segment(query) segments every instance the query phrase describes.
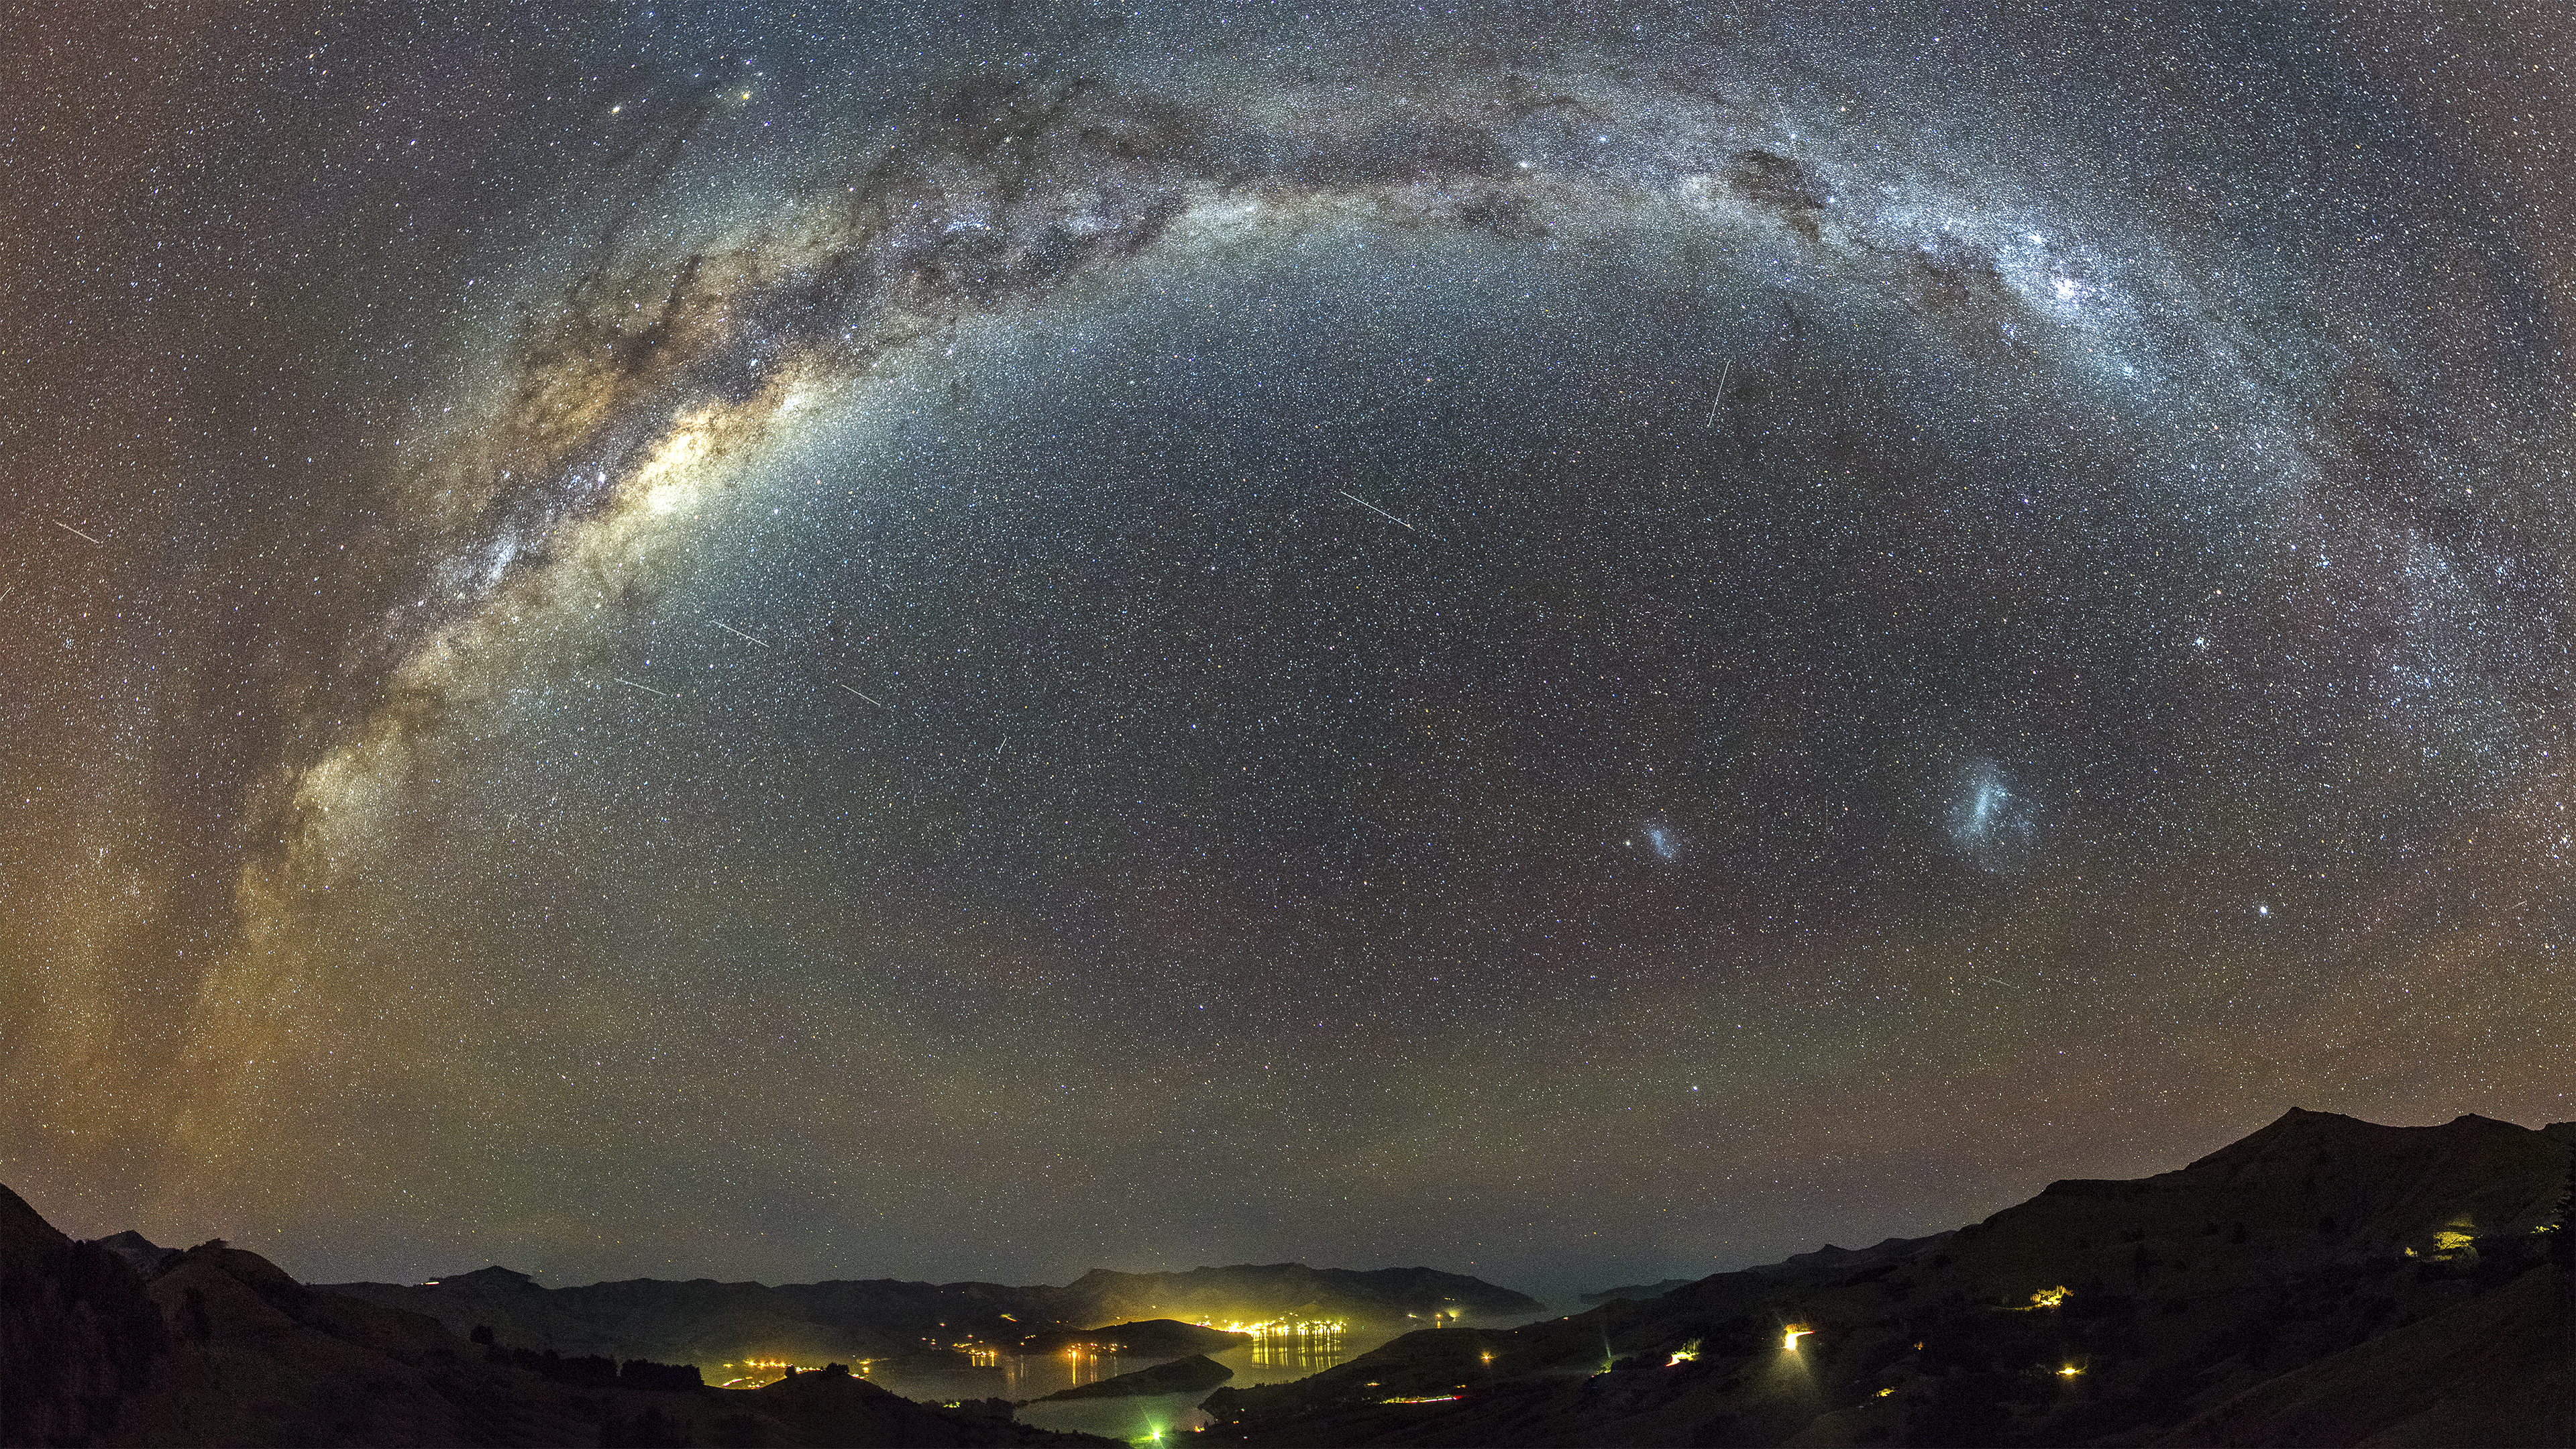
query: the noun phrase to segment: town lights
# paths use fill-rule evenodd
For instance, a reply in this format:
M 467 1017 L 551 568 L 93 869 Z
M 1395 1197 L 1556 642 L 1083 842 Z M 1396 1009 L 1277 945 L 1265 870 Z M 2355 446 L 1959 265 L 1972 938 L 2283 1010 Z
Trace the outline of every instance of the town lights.
M 1783 1344 L 1784 1352 L 1795 1353 L 1799 1351 L 1799 1340 L 1812 1334 L 1813 1330 L 1793 1326 L 1785 1330 Z

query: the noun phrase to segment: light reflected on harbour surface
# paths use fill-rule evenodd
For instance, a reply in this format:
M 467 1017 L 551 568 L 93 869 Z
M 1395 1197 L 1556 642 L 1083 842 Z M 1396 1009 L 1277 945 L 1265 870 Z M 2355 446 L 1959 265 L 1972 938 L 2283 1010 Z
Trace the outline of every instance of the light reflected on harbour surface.
M 1343 1319 L 1287 1317 L 1260 1321 L 1200 1321 L 1200 1326 L 1249 1336 L 1253 1342 L 1216 1354 L 1217 1361 L 1232 1363 L 1245 1360 L 1261 1369 L 1292 1370 L 1299 1376 L 1335 1366 L 1359 1351 L 1350 1346 L 1350 1325 Z M 1436 1323 L 1448 1315 L 1435 1315 L 1431 1321 Z
M 1170 1361 L 1174 1356 L 1117 1352 L 1118 1345 L 1105 1341 L 1075 1344 L 1047 1352 L 1024 1353 L 982 1342 L 960 1341 L 952 1351 L 880 1360 L 842 1359 L 855 1374 L 897 1394 L 922 1402 L 943 1403 L 999 1398 L 1021 1404 Z M 1208 1355 L 1233 1371 L 1232 1387 L 1287 1382 L 1339 1365 L 1386 1343 L 1416 1325 L 1355 1327 L 1340 1319 L 1287 1317 L 1260 1321 L 1211 1321 L 1202 1325 L 1246 1335 L 1249 1340 Z M 756 1388 L 776 1381 L 791 1370 L 810 1371 L 824 1367 L 823 1358 L 780 1352 L 700 1367 L 707 1383 L 732 1388 Z M 1080 1408 L 1082 1402 L 1103 1406 L 1131 1401 L 1076 1401 L 1036 1411 L 1038 1420 L 1074 1416 L 1086 1431 L 1098 1432 L 1089 1421 L 1110 1412 L 1106 1407 Z M 1432 1324 L 1444 1326 L 1455 1314 L 1423 1314 Z M 1158 1411 L 1169 1415 L 1187 1409 L 1155 1401 Z
M 1101 1346 L 1085 1344 L 1043 1353 L 1019 1353 L 980 1344 L 954 1354 L 849 1362 L 851 1372 L 903 1397 L 930 1403 L 999 1397 L 1024 1402 L 1170 1361 L 1171 1356 L 1112 1352 Z M 1285 1381 L 1337 1365 L 1392 1335 L 1333 1332 L 1267 1334 L 1212 1355 L 1235 1370 L 1237 1385 Z M 748 1390 L 776 1382 L 791 1370 L 811 1372 L 824 1366 L 823 1361 L 778 1355 L 701 1366 L 708 1384 Z
M 1021 1402 L 1108 1379 L 1168 1359 L 1110 1352 L 1098 1345 L 1081 1344 L 1050 1352 L 1023 1354 L 981 1344 L 967 1349 L 954 1358 L 917 1358 L 874 1362 L 862 1376 L 898 1395 L 929 1403 L 999 1397 Z
M 1337 1324 L 1331 1330 L 1258 1336 L 1248 1349 L 1252 1362 L 1264 1368 L 1295 1370 L 1301 1374 L 1312 1373 L 1336 1366 L 1353 1355 L 1348 1345 L 1348 1334 Z
M 1095 1383 L 1159 1361 L 1103 1350 L 1093 1345 L 1077 1344 L 1048 1355 L 1009 1355 L 1002 1360 L 1011 1390 L 1005 1395 L 1016 1400 Z M 1020 1392 L 1021 1384 L 1031 1384 L 1031 1392 Z M 1041 1382 L 1049 1387 L 1034 1387 Z

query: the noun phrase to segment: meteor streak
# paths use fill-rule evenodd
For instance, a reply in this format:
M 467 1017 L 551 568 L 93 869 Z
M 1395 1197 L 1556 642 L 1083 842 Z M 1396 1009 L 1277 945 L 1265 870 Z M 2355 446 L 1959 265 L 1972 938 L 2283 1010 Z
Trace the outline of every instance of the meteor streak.
M 1344 490 L 1335 490 L 1359 505 L 1410 530 L 1420 532 L 1414 525 L 1359 497 Z

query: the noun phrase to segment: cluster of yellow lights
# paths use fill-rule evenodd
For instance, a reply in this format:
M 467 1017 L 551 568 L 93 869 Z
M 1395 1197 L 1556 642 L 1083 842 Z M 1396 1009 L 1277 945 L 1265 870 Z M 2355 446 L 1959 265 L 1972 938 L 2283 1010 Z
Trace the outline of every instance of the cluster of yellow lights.
M 2030 1296 L 2030 1306 L 2035 1309 L 2059 1307 L 2073 1294 L 2068 1287 L 2061 1285 L 2035 1291 Z
M 1672 1352 L 1665 1367 L 1671 1367 L 1696 1360 L 1700 1355 L 1702 1340 L 1694 1339 Z
M 717 1386 L 726 1388 L 757 1387 L 779 1380 L 800 1367 L 795 1361 L 779 1358 L 753 1358 L 740 1361 L 726 1362 L 719 1367 L 727 1374 Z M 859 1360 L 855 1370 L 863 1378 L 872 1364 L 872 1360 Z
M 1444 1395 L 1428 1396 L 1406 1396 L 1389 1398 L 1379 1401 L 1384 1404 L 1413 1404 L 1457 1401 L 1465 1396 L 1453 1393 Z
M 2070 1378 L 2082 1375 L 2085 1371 L 2082 1367 L 2070 1364 L 2062 1367 L 2056 1371 L 2059 1376 Z
M 1222 1323 L 1201 1321 L 1198 1326 L 1213 1328 L 1228 1332 L 1245 1334 L 1260 1338 L 1330 1336 L 1347 1332 L 1347 1320 L 1278 1319 L 1260 1322 L 1233 1321 Z
M 1794 1326 L 1785 1330 L 1783 1344 L 1784 1351 L 1796 1353 L 1799 1349 L 1799 1339 L 1813 1334 L 1813 1330 Z

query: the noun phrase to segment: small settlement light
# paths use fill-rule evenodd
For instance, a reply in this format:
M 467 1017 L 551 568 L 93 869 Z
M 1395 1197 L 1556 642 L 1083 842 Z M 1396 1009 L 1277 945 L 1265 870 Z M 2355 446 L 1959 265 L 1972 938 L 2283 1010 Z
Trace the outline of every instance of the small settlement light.
M 1783 1351 L 1797 1352 L 1799 1348 L 1798 1340 L 1813 1333 L 1813 1330 L 1797 1327 L 1790 1327 L 1784 1332 Z

